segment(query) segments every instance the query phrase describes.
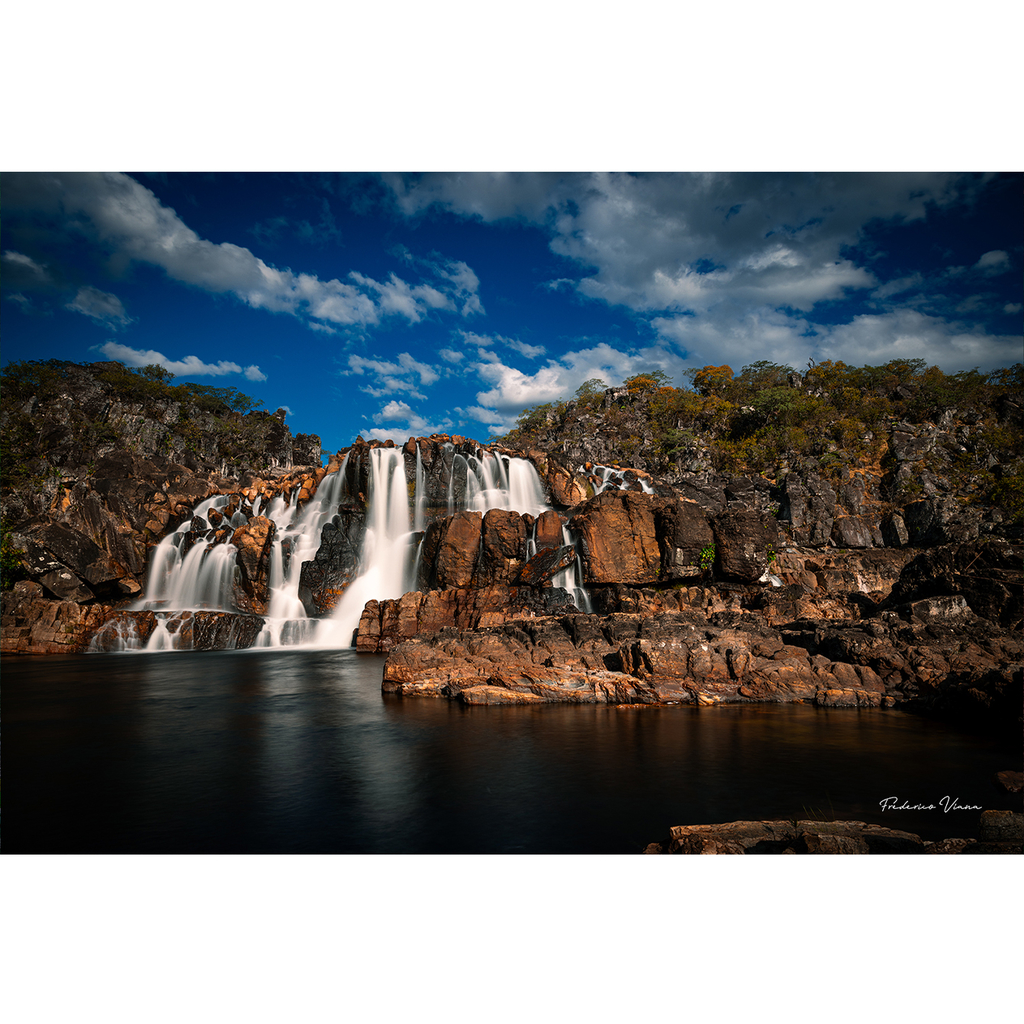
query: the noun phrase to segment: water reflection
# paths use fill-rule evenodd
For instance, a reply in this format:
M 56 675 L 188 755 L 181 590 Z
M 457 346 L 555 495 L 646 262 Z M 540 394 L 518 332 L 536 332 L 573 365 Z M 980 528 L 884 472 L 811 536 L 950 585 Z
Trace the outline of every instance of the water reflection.
M 637 852 L 676 824 L 755 818 L 823 816 L 874 821 L 932 837 L 976 834 L 977 815 L 880 811 L 885 796 L 936 803 L 944 794 L 987 807 L 1013 806 L 990 785 L 993 772 L 1019 766 L 1020 755 L 1005 745 L 899 712 L 772 706 L 622 709 L 601 706 L 463 707 L 446 701 L 381 697 L 381 659 L 343 651 L 222 652 L 5 660 L 3 718 L 5 802 L 3 845 L 7 852 Z

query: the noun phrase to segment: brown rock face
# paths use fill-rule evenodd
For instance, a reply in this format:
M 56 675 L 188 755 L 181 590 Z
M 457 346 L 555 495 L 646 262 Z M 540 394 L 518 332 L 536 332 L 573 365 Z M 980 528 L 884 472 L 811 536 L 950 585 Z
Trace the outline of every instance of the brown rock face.
M 276 528 L 274 522 L 262 516 L 251 519 L 245 526 L 237 528 L 231 538 L 231 543 L 238 549 L 236 559 L 241 571 L 241 587 L 252 603 L 252 610 L 257 614 L 264 614 L 269 597 L 269 563 L 270 551 Z
M 479 511 L 464 511 L 440 521 L 429 524 L 424 541 L 424 563 L 432 569 L 431 586 L 441 589 L 469 587 L 472 583 L 481 541 L 482 517 Z
M 547 470 L 544 479 L 550 489 L 552 498 L 555 504 L 566 508 L 574 506 L 587 499 L 588 495 L 588 489 L 586 481 L 573 471 L 571 467 L 555 456 L 548 457 L 546 466 Z
M 558 548 L 546 548 L 540 551 L 523 566 L 515 583 L 526 586 L 539 586 L 551 580 L 554 576 L 570 567 L 576 561 L 576 551 L 572 545 L 566 545 Z
M 421 634 L 432 635 L 438 631 L 454 629 L 469 630 L 498 626 L 510 620 L 575 611 L 575 607 L 563 591 L 551 588 L 517 587 L 498 584 L 487 587 L 474 589 L 463 588 L 407 593 L 399 599 L 366 602 L 356 636 L 356 649 L 368 653 L 389 651 L 404 640 Z
M 2 606 L 2 638 L 0 650 L 3 654 L 55 654 L 78 653 L 86 649 L 92 636 L 113 614 L 112 606 L 97 603 L 81 604 L 71 601 L 47 600 L 26 587 L 4 595 Z
M 475 586 L 487 586 L 496 583 L 508 583 L 517 577 L 525 561 L 527 537 L 527 529 L 521 515 L 514 511 L 491 509 L 482 518 L 482 542 L 475 580 Z
M 563 543 L 562 528 L 562 521 L 557 512 L 550 510 L 541 514 L 536 521 L 535 536 L 536 550 L 539 552 L 545 549 L 561 547 Z
M 661 553 L 657 538 L 653 502 L 647 494 L 630 492 L 605 492 L 586 502 L 571 521 L 570 526 L 578 536 L 586 583 L 623 583 L 637 585 L 658 581 L 661 566 Z
M 668 841 L 664 844 L 650 844 L 645 852 L 691 855 L 752 854 L 907 854 L 928 852 L 920 837 L 914 834 L 859 821 L 806 821 L 742 821 L 720 824 L 676 826 L 671 829 Z

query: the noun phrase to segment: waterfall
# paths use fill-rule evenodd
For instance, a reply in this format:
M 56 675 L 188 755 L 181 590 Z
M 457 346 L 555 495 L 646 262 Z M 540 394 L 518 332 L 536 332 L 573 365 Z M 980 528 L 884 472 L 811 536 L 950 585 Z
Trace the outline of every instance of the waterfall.
M 197 505 L 191 518 L 163 539 L 153 552 L 148 579 L 147 595 L 132 605 L 135 610 L 193 609 L 236 610 L 233 597 L 233 580 L 235 548 L 230 544 L 213 544 L 214 532 L 209 526 L 208 513 L 228 505 L 229 496 L 218 495 Z M 197 540 L 184 558 L 181 553 L 188 535 L 205 527 L 206 537 Z
M 298 595 L 302 564 L 313 559 L 319 547 L 323 525 L 333 517 L 343 496 L 345 472 L 348 460 L 347 454 L 339 470 L 325 477 L 316 493 L 297 517 L 295 505 L 274 500 L 267 515 L 277 526 L 272 548 L 269 583 L 269 598 L 264 627 L 254 646 L 261 647 L 277 647 L 296 644 L 311 639 L 315 626 L 315 621 L 309 618 Z M 284 564 L 287 550 L 287 570 Z
M 105 624 L 91 640 L 86 653 L 118 653 L 142 650 L 136 623 L 131 617 L 118 617 Z
M 425 475 L 420 446 L 416 444 L 416 467 L 413 532 L 420 533 L 425 529 L 425 512 L 426 492 Z
M 582 584 L 582 572 L 580 566 L 578 552 L 576 558 L 569 567 L 552 577 L 552 586 L 566 590 L 573 599 L 580 612 L 589 613 L 593 610 L 589 594 Z M 575 547 L 575 543 L 567 526 L 563 525 L 562 530 L 562 545 L 571 545 Z
M 213 544 L 215 530 L 209 529 L 204 540 L 198 540 L 182 559 L 181 552 L 188 534 L 209 525 L 209 512 L 229 505 L 229 495 L 218 495 L 197 505 L 191 518 L 162 540 L 152 555 L 146 595 L 131 607 L 157 612 L 157 626 L 144 649 L 148 651 L 175 650 L 177 635 L 167 629 L 168 614 L 204 609 L 237 612 L 234 596 L 237 549 L 230 543 Z M 343 494 L 347 455 L 338 472 L 326 476 L 315 494 L 297 516 L 297 489 L 290 500 L 276 495 L 264 511 L 261 496 L 251 504 L 252 519 L 261 513 L 276 525 L 270 553 L 269 599 L 263 629 L 254 646 L 276 647 L 308 640 L 314 625 L 297 596 L 302 564 L 314 557 L 319 546 L 322 526 L 334 515 Z M 232 529 L 248 524 L 249 518 L 240 507 L 227 522 Z
M 467 460 L 467 482 L 464 508 L 484 513 L 493 508 L 505 509 L 536 516 L 549 509 L 542 484 L 534 466 L 528 460 L 506 456 L 499 456 L 481 451 L 480 457 L 470 456 Z
M 593 610 L 589 593 L 582 584 L 582 575 L 577 548 L 577 554 L 573 564 L 551 578 L 552 586 L 566 591 L 573 599 L 577 607 L 582 612 L 589 613 Z M 531 530 L 527 543 L 527 561 L 537 554 L 536 522 Z M 575 540 L 572 536 L 567 526 L 563 524 L 561 532 L 563 546 L 570 545 L 576 547 Z
M 370 451 L 370 469 L 366 527 L 360 561 L 360 574 L 349 584 L 330 619 L 324 620 L 317 633 L 317 645 L 351 647 L 363 608 L 368 601 L 398 598 L 415 586 L 412 571 L 415 553 L 412 549 L 415 534 L 410 528 L 408 491 L 402 450 L 397 448 L 375 448 Z
M 180 622 L 197 610 L 239 612 L 235 599 L 237 549 L 229 542 L 215 543 L 219 529 L 235 529 L 261 514 L 275 525 L 269 556 L 268 597 L 263 627 L 253 646 L 265 648 L 300 645 L 350 647 L 366 602 L 394 599 L 415 588 L 421 545 L 428 518 L 428 476 L 418 443 L 411 497 L 402 448 L 369 448 L 365 529 L 357 573 L 328 618 L 314 620 L 308 616 L 298 594 L 303 564 L 316 558 L 323 528 L 335 515 L 345 494 L 349 453 L 336 473 L 326 475 L 313 497 L 300 510 L 297 488 L 289 498 L 279 495 L 267 502 L 259 496 L 250 505 L 237 495 L 219 495 L 197 504 L 191 518 L 162 540 L 153 551 L 146 593 L 132 608 L 155 611 L 158 621 L 145 650 L 175 650 Z M 448 443 L 442 457 L 450 469 L 447 491 L 447 513 L 501 509 L 537 516 L 549 509 L 540 477 L 530 461 L 477 448 L 475 454 L 460 454 Z M 589 599 L 581 584 L 577 563 L 557 575 L 552 583 L 567 590 L 582 610 L 589 610 Z M 125 635 L 115 646 L 132 650 L 132 639 Z M 212 514 L 237 502 L 232 516 Z M 563 544 L 573 543 L 563 527 Z M 531 537 L 530 554 L 537 549 Z

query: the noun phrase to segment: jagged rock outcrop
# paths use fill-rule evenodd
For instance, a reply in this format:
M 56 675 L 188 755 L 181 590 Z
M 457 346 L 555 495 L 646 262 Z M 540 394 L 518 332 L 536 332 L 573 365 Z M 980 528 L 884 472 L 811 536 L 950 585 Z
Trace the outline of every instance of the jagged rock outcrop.
M 1024 629 L 1024 590 L 1021 570 L 1024 563 L 1024 547 L 995 539 L 983 543 L 976 542 L 940 546 L 919 554 L 906 566 L 890 597 L 892 603 L 899 604 L 946 596 L 960 596 L 973 613 L 1005 628 Z
M 667 580 L 678 580 L 708 574 L 714 560 L 712 548 L 715 542 L 714 533 L 705 511 L 695 502 L 689 499 L 662 503 L 655 507 L 655 526 L 661 552 L 661 578 Z
M 518 587 L 496 584 L 481 588 L 458 588 L 408 593 L 397 599 L 382 601 L 371 600 L 365 605 L 356 634 L 356 648 L 365 653 L 385 653 L 409 637 L 432 634 L 445 630 L 475 630 L 506 622 L 511 619 L 545 616 L 576 609 L 571 599 L 562 589 L 554 588 Z
M 978 839 L 956 837 L 930 842 L 913 833 L 859 821 L 782 820 L 776 821 L 741 821 L 719 824 L 673 826 L 665 842 L 649 844 L 644 852 L 648 854 L 715 855 L 812 854 L 940 854 L 1021 854 L 1024 837 L 1024 814 L 1007 811 L 982 811 Z
M 816 562 L 813 550 L 804 555 L 789 550 L 778 557 L 778 572 L 795 581 L 778 588 L 749 583 L 724 592 L 720 586 L 649 589 L 619 582 L 592 591 L 595 615 L 554 615 L 549 611 L 500 596 L 486 604 L 484 614 L 453 613 L 452 606 L 433 603 L 434 595 L 412 595 L 368 609 L 358 632 L 360 650 L 391 651 L 384 672 L 384 691 L 455 698 L 472 703 L 557 701 L 634 703 L 811 702 L 824 707 L 900 706 L 929 711 L 1007 733 L 1021 728 L 1024 636 L 977 615 L 960 594 L 944 594 L 946 562 L 911 560 L 912 552 L 865 551 L 858 564 L 842 570 L 828 562 Z M 1021 575 L 1002 568 L 1011 555 L 990 555 L 991 571 L 1006 572 L 1009 585 L 1019 589 Z M 484 591 L 456 591 L 465 609 Z
M 824 547 L 831 538 L 836 506 L 836 494 L 829 484 L 816 475 L 808 474 L 802 478 L 792 473 L 785 477 L 781 486 L 780 519 L 788 521 L 792 537 L 795 543 L 812 547 Z
M 308 615 L 318 617 L 330 614 L 349 584 L 357 575 L 361 550 L 365 533 L 365 515 L 362 509 L 343 505 L 330 522 L 323 524 L 320 545 L 313 560 L 302 564 L 298 595 Z
M 761 578 L 767 570 L 779 541 L 777 525 L 774 519 L 764 519 L 751 511 L 743 510 L 728 510 L 715 517 L 712 524 L 716 545 L 716 568 L 722 577 L 743 582 L 752 582 Z
M 237 549 L 236 563 L 240 571 L 238 585 L 246 596 L 248 609 L 258 614 L 265 614 L 269 595 L 269 567 L 270 550 L 276 527 L 272 521 L 261 515 L 250 519 L 246 525 L 238 527 L 230 537 L 230 542 Z

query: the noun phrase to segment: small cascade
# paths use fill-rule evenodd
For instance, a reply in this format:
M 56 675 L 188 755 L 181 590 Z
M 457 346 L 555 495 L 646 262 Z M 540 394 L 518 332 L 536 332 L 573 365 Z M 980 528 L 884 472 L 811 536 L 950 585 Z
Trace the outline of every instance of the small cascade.
M 589 593 L 582 584 L 582 569 L 579 558 L 578 549 L 575 561 L 566 569 L 552 577 L 552 586 L 564 589 L 573 599 L 577 607 L 581 612 L 588 613 L 592 612 L 592 605 Z M 572 545 L 575 549 L 575 542 L 567 526 L 563 525 L 562 530 L 562 545 Z
M 166 615 L 158 614 L 156 625 L 145 647 L 146 652 L 172 651 L 178 649 L 177 644 L 179 637 L 178 632 L 172 633 L 168 630 L 168 619 Z
M 582 584 L 582 571 L 575 541 L 567 526 L 563 524 L 561 533 L 563 546 L 571 546 L 577 551 L 576 558 L 571 566 L 551 577 L 552 586 L 565 590 L 573 599 L 578 609 L 582 612 L 591 613 L 592 605 L 589 593 Z M 533 524 L 527 542 L 527 561 L 538 553 L 536 537 L 536 524 Z
M 143 650 L 136 622 L 129 616 L 119 616 L 104 625 L 91 640 L 86 653 L 119 653 Z
M 425 514 L 426 490 L 425 475 L 420 446 L 416 445 L 416 466 L 414 512 L 413 531 L 417 533 L 423 532 L 425 528 Z
M 627 490 L 634 489 L 634 485 L 638 483 L 643 493 L 654 494 L 654 490 L 649 481 L 632 470 L 602 465 L 594 465 L 590 475 L 595 486 L 595 495 L 608 490 Z M 585 467 L 581 466 L 578 472 L 587 473 Z M 627 473 L 633 473 L 632 477 L 627 477 Z
M 134 610 L 191 609 L 236 610 L 233 597 L 234 570 L 236 549 L 230 543 L 214 544 L 215 531 L 211 528 L 208 516 L 211 510 L 218 510 L 228 504 L 229 495 L 219 495 L 201 502 L 194 510 L 192 519 L 181 524 L 174 532 L 163 539 L 153 552 L 146 594 L 131 606 Z M 205 529 L 205 538 L 197 540 L 183 557 L 182 553 L 189 535 Z M 236 512 L 231 520 L 232 526 L 240 513 Z
M 543 486 L 534 466 L 526 460 L 507 456 L 500 456 L 481 451 L 479 457 L 471 456 L 466 460 L 467 470 L 466 494 L 464 508 L 482 512 L 495 508 L 537 515 L 549 509 Z M 449 505 L 451 515 L 452 503 L 450 498 Z

